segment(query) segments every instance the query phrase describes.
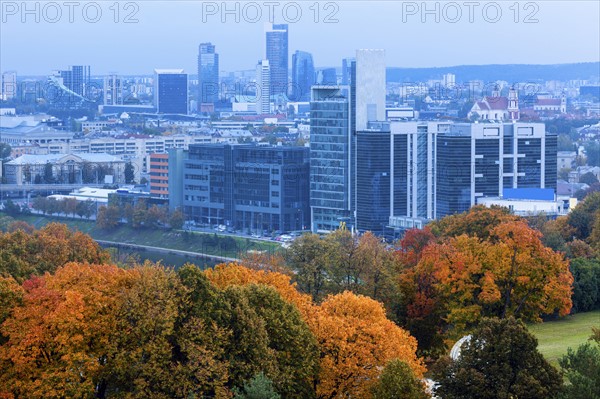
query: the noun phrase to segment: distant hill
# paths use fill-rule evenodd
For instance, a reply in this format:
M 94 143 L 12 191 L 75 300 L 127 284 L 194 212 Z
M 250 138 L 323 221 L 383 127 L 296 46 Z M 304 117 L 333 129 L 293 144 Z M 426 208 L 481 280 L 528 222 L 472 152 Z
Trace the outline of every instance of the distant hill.
M 600 77 L 600 62 L 581 63 L 546 65 L 517 64 L 499 65 L 464 65 L 449 67 L 425 68 L 405 68 L 391 67 L 387 68 L 387 82 L 422 82 L 431 79 L 441 79 L 442 75 L 448 73 L 455 74 L 457 83 L 473 80 L 481 80 L 485 82 L 503 80 L 510 82 L 538 82 L 552 80 L 565 81 L 575 79 L 587 79 Z

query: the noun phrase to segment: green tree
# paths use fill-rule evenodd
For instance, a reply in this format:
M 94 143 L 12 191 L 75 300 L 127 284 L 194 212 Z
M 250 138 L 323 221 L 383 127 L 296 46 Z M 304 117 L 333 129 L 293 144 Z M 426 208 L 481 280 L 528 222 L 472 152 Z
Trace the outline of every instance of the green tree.
M 592 172 L 588 172 L 579 177 L 579 181 L 580 183 L 584 183 L 590 185 L 595 184 L 593 183 L 598 183 L 598 178 Z
M 6 143 L 0 143 L 0 160 L 2 160 L 7 159 L 10 155 L 12 151 L 12 149 L 10 145 Z
M 16 204 L 11 200 L 9 199 L 5 202 L 4 207 L 4 211 L 7 215 L 11 216 L 15 216 L 21 213 L 21 207 L 17 204 Z
M 415 376 L 409 365 L 397 359 L 395 359 L 387 363 L 379 379 L 372 389 L 373 393 L 373 399 L 427 399 L 431 397 L 425 391 L 425 387 L 423 382 Z
M 295 273 L 295 279 L 300 290 L 311 295 L 314 300 L 318 300 L 328 293 L 329 278 L 331 261 L 328 257 L 332 254 L 327 250 L 325 243 L 317 234 L 307 233 L 296 239 L 291 245 L 286 254 L 286 260 L 288 265 Z
M 591 141 L 584 145 L 587 160 L 587 164 L 591 166 L 600 166 L 600 143 L 596 141 Z
M 125 166 L 124 175 L 126 184 L 129 184 L 134 183 L 135 175 L 135 173 L 133 165 L 131 162 L 127 162 Z
M 574 312 L 584 312 L 600 308 L 600 262 L 596 260 L 577 258 L 570 261 L 570 269 L 574 278 L 572 299 Z
M 463 345 L 458 359 L 449 361 L 448 365 L 439 367 L 433 375 L 439 386 L 435 389 L 436 395 L 446 399 L 504 399 L 515 398 L 524 399 L 557 398 L 562 386 L 562 379 L 560 373 L 548 363 L 537 349 L 537 341 L 524 324 L 511 317 L 506 319 L 484 319 L 473 333 L 471 339 Z
M 582 398 L 593 399 L 600 399 L 600 346 L 595 342 L 593 343 L 586 343 L 579 346 L 575 352 L 570 347 L 565 355 L 559 361 L 560 366 L 568 380 L 564 388 L 564 392 L 560 399 L 578 399 Z
M 44 167 L 44 178 L 43 176 L 44 183 L 48 183 L 50 184 L 55 182 L 55 180 L 53 172 L 53 165 L 49 162 L 47 162 Z
M 265 373 L 260 372 L 258 374 L 245 384 L 242 390 L 237 390 L 233 399 L 280 399 L 281 397 L 275 390 L 273 387 L 272 381 L 263 374 Z

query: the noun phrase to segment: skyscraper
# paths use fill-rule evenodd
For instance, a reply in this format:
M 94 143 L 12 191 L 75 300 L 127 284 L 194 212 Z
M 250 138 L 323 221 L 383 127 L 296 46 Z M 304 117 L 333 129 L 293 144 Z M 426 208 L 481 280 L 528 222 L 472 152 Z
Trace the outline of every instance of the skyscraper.
M 385 65 L 385 51 L 373 49 L 362 49 L 356 51 L 356 75 L 355 79 L 356 83 L 355 91 L 356 101 L 356 130 L 363 130 L 367 128 L 367 122 L 372 121 L 385 121 L 386 74 Z
M 266 58 L 269 62 L 271 70 L 270 87 L 272 95 L 287 95 L 288 89 L 288 24 L 273 24 L 267 23 L 265 27 L 266 39 Z
M 302 51 L 296 51 L 292 57 L 292 78 L 291 99 L 294 101 L 310 101 L 310 91 L 311 87 L 315 82 L 315 70 L 312 56 L 310 53 Z
M 187 114 L 188 110 L 188 76 L 183 69 L 155 69 L 154 82 L 154 103 L 158 113 L 179 114 Z
M 271 114 L 270 103 L 270 97 L 271 89 L 270 91 L 271 73 L 270 64 L 269 60 L 262 60 L 258 62 L 256 69 L 256 113 L 259 115 Z
M 103 90 L 104 94 L 103 98 L 104 102 L 104 105 L 123 105 L 123 91 L 122 78 L 115 74 L 111 74 L 104 77 L 104 83 Z
M 215 46 L 210 43 L 202 43 L 199 45 L 198 64 L 198 77 L 199 81 L 198 98 L 198 105 L 199 111 L 210 108 L 210 104 L 218 103 L 219 97 L 219 56 L 215 51 Z M 203 107 L 204 104 L 208 104 L 208 107 Z
M 344 58 L 342 61 L 342 75 L 341 84 L 344 85 L 349 85 L 351 81 L 352 62 L 356 62 L 355 58 Z
M 316 232 L 324 232 L 336 229 L 341 222 L 345 222 L 348 228 L 354 228 L 356 224 L 356 161 L 357 157 L 356 132 L 360 130 L 366 130 L 368 121 L 383 121 L 385 117 L 385 67 L 383 50 L 357 50 L 356 61 L 351 63 L 350 86 L 327 85 L 323 86 L 314 86 L 312 90 L 310 127 L 311 131 L 311 192 L 312 230 Z
M 71 69 L 62 71 L 59 72 L 63 82 L 63 85 L 67 87 L 71 91 L 79 96 L 85 97 L 86 93 L 86 89 L 89 89 L 90 83 L 90 66 L 71 66 Z
M 17 73 L 13 71 L 9 71 L 2 74 L 2 79 L 1 94 L 0 98 L 7 101 L 13 99 L 17 94 Z
M 318 71 L 316 80 L 318 85 L 337 85 L 337 73 L 335 68 L 326 68 Z
M 352 88 L 332 86 L 312 86 L 310 112 L 310 202 L 312 214 L 311 228 L 312 232 L 328 232 L 337 229 L 341 222 L 345 222 L 350 229 L 354 224 L 354 202 L 352 189 L 354 176 L 354 143 L 355 137 L 351 131 L 351 96 L 349 92 Z

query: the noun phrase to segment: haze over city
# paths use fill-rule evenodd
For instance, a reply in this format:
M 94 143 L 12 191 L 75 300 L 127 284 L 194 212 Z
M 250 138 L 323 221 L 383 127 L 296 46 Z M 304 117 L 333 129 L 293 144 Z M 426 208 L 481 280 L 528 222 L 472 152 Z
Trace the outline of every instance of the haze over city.
M 2 2 L 1 48 L 0 70 L 18 70 L 20 75 L 42 75 L 63 65 L 82 64 L 93 65 L 92 74 L 104 74 L 115 71 L 121 74 L 150 74 L 155 67 L 178 67 L 190 72 L 195 71 L 195 53 L 199 42 L 213 42 L 221 55 L 221 70 L 228 71 L 253 69 L 255 61 L 264 57 L 263 26 L 273 14 L 275 23 L 289 23 L 289 48 L 312 52 L 317 67 L 338 66 L 340 58 L 350 56 L 356 48 L 381 48 L 386 50 L 386 65 L 392 67 L 425 67 L 494 64 L 549 64 L 600 61 L 600 32 L 597 20 L 600 10 L 598 1 L 577 1 L 542 1 L 514 4 L 507 2 L 424 2 L 383 1 L 293 2 L 246 2 L 144 1 L 121 3 L 119 7 L 107 2 L 99 2 L 96 8 L 83 1 L 71 9 L 59 3 L 59 7 L 46 7 L 48 2 Z

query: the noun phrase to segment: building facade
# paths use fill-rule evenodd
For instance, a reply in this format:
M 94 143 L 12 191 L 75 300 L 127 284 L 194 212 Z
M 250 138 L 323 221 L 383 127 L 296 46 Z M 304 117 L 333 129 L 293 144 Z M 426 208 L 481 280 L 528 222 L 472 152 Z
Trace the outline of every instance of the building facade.
M 114 74 L 112 74 L 104 77 L 103 94 L 103 99 L 104 105 L 112 106 L 117 105 L 123 105 L 123 85 L 122 78 Z
M 288 59 L 288 24 L 266 24 L 265 35 L 266 33 L 266 58 L 269 62 L 271 70 L 270 79 L 270 86 L 271 94 L 276 96 L 282 94 L 287 96 L 288 92 L 288 70 L 289 66 Z
M 251 233 L 257 233 L 262 235 L 266 232 L 303 230 L 308 227 L 310 210 L 309 205 L 309 159 L 308 148 L 302 147 L 262 146 L 250 145 L 192 145 L 179 161 L 181 171 L 172 170 L 177 163 L 177 151 L 170 153 L 170 186 L 182 185 L 181 199 L 170 193 L 170 207 L 175 208 L 181 202 L 186 219 L 205 225 L 223 225 L 236 230 Z
M 11 100 L 17 96 L 17 73 L 13 71 L 3 72 L 2 77 L 0 99 L 7 101 Z
M 159 154 L 150 154 L 150 193 L 152 196 L 164 199 L 168 199 L 169 195 L 169 155 L 166 153 Z
M 257 64 L 256 71 L 256 98 L 255 102 L 256 112 L 259 115 L 271 114 L 271 110 L 270 106 L 271 102 L 271 73 L 270 60 L 262 60 Z
M 188 76 L 183 69 L 156 69 L 154 76 L 154 104 L 158 113 L 173 114 L 188 114 Z
M 296 51 L 292 57 L 292 80 L 291 95 L 290 97 L 292 101 L 310 101 L 310 88 L 315 82 L 315 70 L 312 56 L 310 53 L 302 51 Z
M 215 52 L 215 45 L 208 43 L 202 43 L 199 45 L 198 66 L 198 103 L 199 111 L 203 111 L 203 104 L 214 105 L 219 99 L 219 54 Z
M 505 189 L 518 188 L 544 188 L 556 190 L 557 178 L 557 135 L 546 132 L 543 123 L 498 123 L 462 124 L 451 125 L 449 130 L 437 136 L 437 203 L 436 216 L 440 218 L 450 214 L 464 212 L 477 203 L 479 197 L 500 197 Z

